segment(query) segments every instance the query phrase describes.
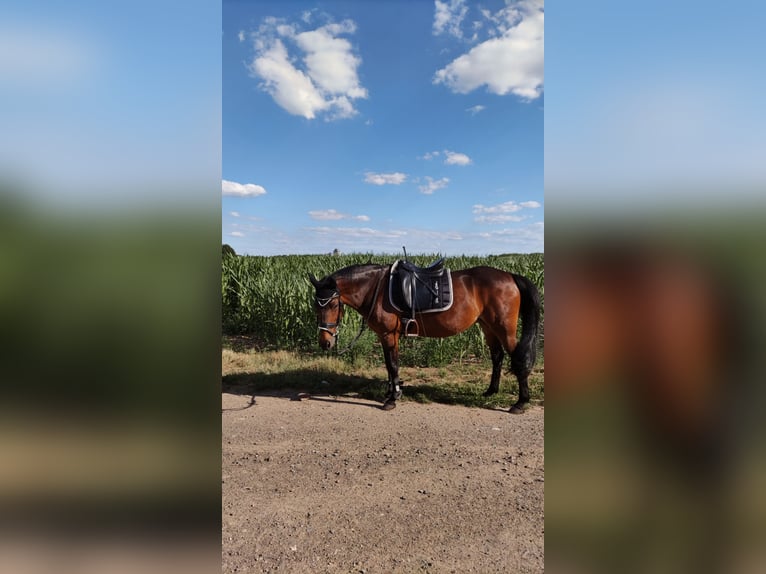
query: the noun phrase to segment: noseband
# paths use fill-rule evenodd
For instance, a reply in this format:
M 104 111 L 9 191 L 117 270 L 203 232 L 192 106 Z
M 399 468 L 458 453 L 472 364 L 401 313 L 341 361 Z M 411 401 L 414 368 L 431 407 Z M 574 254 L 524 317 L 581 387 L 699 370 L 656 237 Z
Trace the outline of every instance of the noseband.
M 339 304 L 338 311 L 338 315 L 335 322 L 319 322 L 318 327 L 318 331 L 326 331 L 332 335 L 333 337 L 337 339 L 339 331 L 339 325 L 344 306 L 340 300 L 340 295 L 338 291 L 333 291 L 328 297 L 315 297 L 316 304 L 321 308 L 326 307 L 329 303 L 335 299 L 338 299 Z M 332 331 L 333 327 L 336 331 Z

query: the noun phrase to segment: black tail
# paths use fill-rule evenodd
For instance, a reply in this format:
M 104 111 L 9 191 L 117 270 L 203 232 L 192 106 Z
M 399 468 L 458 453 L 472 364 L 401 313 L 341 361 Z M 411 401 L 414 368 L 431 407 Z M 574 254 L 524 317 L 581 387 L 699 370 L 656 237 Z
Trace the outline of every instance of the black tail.
M 526 378 L 531 371 L 536 361 L 538 332 L 540 319 L 540 311 L 541 305 L 539 292 L 534 283 L 524 276 L 512 274 L 521 295 L 520 316 L 522 323 L 521 338 L 511 355 L 511 372 L 519 378 Z

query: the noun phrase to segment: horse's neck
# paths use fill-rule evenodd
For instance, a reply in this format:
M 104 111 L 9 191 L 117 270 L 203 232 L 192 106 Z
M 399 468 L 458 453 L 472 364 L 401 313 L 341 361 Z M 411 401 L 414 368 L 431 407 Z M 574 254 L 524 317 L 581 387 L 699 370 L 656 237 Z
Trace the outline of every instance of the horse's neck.
M 344 303 L 360 312 L 365 310 L 367 301 L 372 295 L 385 272 L 385 268 L 380 266 L 373 266 L 375 267 L 365 271 L 363 276 L 340 278 L 338 280 L 338 285 Z

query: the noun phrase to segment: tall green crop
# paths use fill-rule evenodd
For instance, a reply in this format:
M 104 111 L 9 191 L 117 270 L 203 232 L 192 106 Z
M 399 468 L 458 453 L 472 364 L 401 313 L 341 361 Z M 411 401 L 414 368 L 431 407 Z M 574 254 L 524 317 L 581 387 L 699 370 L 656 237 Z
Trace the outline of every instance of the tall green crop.
M 389 264 L 401 256 L 361 254 L 339 255 L 239 256 L 228 254 L 222 258 L 222 287 L 223 333 L 228 334 L 248 334 L 254 337 L 261 348 L 279 348 L 302 351 L 317 351 L 317 328 L 313 305 L 313 288 L 308 279 L 309 272 L 320 278 L 348 265 L 368 263 Z M 476 325 L 463 334 L 446 339 L 402 339 L 400 350 L 402 364 L 430 366 L 447 364 L 455 360 L 476 357 L 486 358 L 488 354 L 480 329 Z M 446 262 L 450 269 L 457 270 L 480 265 L 487 265 L 529 277 L 544 296 L 544 267 L 542 254 L 513 254 L 507 255 L 449 257 Z M 351 351 L 343 356 L 351 361 L 381 361 L 380 350 L 375 334 L 367 330 Z M 339 345 L 342 349 L 354 338 L 362 324 L 362 317 L 351 309 L 344 314 L 339 337 Z M 415 255 L 408 258 L 416 264 L 425 265 L 437 259 L 438 255 Z

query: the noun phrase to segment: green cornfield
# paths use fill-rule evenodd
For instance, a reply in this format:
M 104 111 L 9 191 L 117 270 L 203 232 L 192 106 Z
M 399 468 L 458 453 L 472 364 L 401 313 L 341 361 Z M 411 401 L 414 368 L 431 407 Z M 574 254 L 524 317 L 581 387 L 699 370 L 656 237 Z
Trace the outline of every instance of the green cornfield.
M 222 261 L 222 329 L 224 335 L 250 335 L 259 349 L 280 349 L 309 353 L 318 353 L 317 325 L 313 305 L 313 288 L 308 279 L 309 272 L 320 278 L 349 265 L 369 263 L 389 264 L 402 256 L 362 254 L 336 255 L 241 256 L 225 252 Z M 400 364 L 415 366 L 441 366 L 464 360 L 488 359 L 488 352 L 478 325 L 460 335 L 444 339 L 402 338 L 400 348 Z M 487 265 L 528 277 L 536 284 L 544 302 L 544 260 L 542 253 L 481 256 L 446 257 L 446 264 L 452 271 L 480 265 Z M 379 362 L 383 358 L 375 334 L 367 329 L 356 344 L 342 356 L 345 360 Z M 342 320 L 337 348 L 344 350 L 358 332 L 363 318 L 352 309 L 347 309 Z M 439 255 L 408 255 L 409 260 L 421 266 L 437 260 Z M 544 312 L 542 313 L 538 357 L 542 362 L 544 333 Z

